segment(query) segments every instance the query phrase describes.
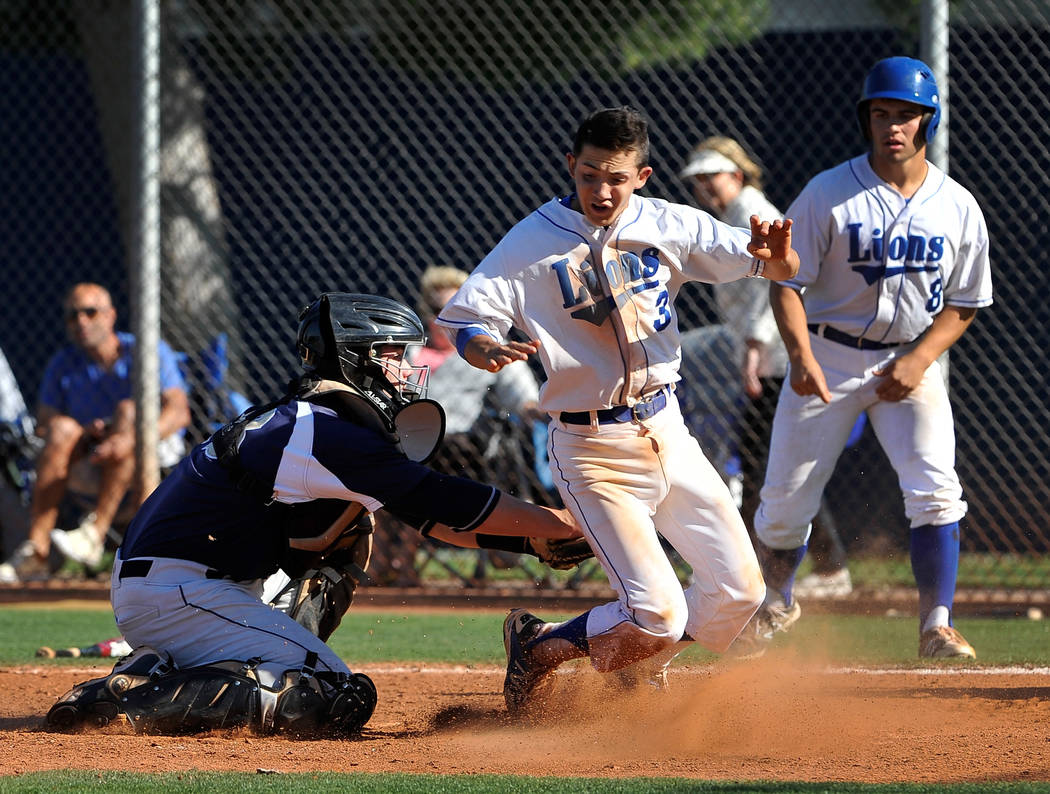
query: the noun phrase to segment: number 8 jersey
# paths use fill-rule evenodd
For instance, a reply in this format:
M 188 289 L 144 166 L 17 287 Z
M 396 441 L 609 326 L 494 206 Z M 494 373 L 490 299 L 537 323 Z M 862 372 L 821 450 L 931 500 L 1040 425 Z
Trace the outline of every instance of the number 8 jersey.
M 853 336 L 888 343 L 909 343 L 922 334 L 945 305 L 978 308 L 992 304 L 992 283 L 989 259 L 989 238 L 983 214 L 971 193 L 929 162 L 923 186 L 908 200 L 874 173 L 865 154 L 815 176 L 785 213 L 795 221 L 792 242 L 802 261 L 797 276 L 783 285 L 803 290 L 808 323 L 826 324 Z

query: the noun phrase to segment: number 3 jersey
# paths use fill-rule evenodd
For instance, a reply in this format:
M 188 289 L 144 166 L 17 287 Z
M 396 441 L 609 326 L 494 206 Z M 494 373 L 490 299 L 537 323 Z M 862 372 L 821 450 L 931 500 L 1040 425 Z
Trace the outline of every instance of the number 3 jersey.
M 633 403 L 638 398 L 677 380 L 680 361 L 679 338 L 674 300 L 681 286 L 688 281 L 719 283 L 761 274 L 761 265 L 747 250 L 750 232 L 724 224 L 701 210 L 633 194 L 627 207 L 611 227 L 596 227 L 571 207 L 571 197 L 552 200 L 515 225 L 480 264 L 440 314 L 438 323 L 456 332 L 474 327 L 501 341 L 514 327 L 542 343 L 539 354 L 548 378 L 540 393 L 540 407 L 547 412 L 582 411 Z
M 989 256 L 989 239 L 984 216 L 972 194 L 931 163 L 922 187 L 908 200 L 874 173 L 865 154 L 814 176 L 786 213 L 793 221 L 793 244 L 802 262 L 797 276 L 783 284 L 803 291 L 808 323 L 827 324 L 851 335 L 889 343 L 907 343 L 920 336 L 946 304 L 976 308 L 992 304 L 992 283 Z

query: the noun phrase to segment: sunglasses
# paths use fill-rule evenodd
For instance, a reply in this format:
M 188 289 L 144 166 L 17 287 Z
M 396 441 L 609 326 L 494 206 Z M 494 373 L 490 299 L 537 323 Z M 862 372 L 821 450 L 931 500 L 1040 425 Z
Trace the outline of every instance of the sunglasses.
M 89 319 L 95 318 L 101 310 L 99 307 L 90 306 L 88 307 L 73 307 L 66 310 L 64 316 L 67 321 L 75 321 L 82 314 Z

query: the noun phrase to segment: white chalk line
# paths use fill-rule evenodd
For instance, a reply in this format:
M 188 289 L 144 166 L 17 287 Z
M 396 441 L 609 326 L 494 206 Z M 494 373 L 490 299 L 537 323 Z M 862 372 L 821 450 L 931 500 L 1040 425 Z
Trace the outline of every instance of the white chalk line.
M 948 667 L 886 668 L 851 666 L 814 668 L 811 672 L 828 675 L 912 676 L 917 675 L 940 676 L 1046 676 L 1050 679 L 1050 667 L 999 666 L 991 667 Z M 442 665 L 365 664 L 357 665 L 351 664 L 351 669 L 357 672 L 384 674 L 452 675 L 503 674 L 506 668 L 492 665 Z M 102 667 L 73 667 L 56 665 L 47 667 L 40 666 L 9 668 L 5 672 L 19 674 L 38 675 L 44 673 L 69 673 L 99 675 L 101 668 L 103 676 L 110 668 L 109 664 Z M 671 675 L 710 675 L 722 672 L 727 668 L 710 669 L 692 666 L 677 670 L 671 669 Z M 563 670 L 564 674 L 571 674 L 571 670 Z

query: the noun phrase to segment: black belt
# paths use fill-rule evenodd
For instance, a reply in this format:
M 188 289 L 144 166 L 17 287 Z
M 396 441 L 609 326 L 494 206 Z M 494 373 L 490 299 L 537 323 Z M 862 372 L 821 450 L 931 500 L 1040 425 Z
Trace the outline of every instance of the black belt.
M 616 406 L 592 412 L 588 411 L 576 412 L 562 412 L 559 419 L 565 424 L 588 425 L 592 423 L 592 413 L 596 415 L 599 424 L 623 423 L 634 421 L 643 421 L 655 415 L 666 407 L 669 388 L 665 386 L 658 391 L 644 398 L 633 406 Z
M 880 342 L 850 335 L 824 324 L 808 324 L 807 327 L 810 332 L 827 339 L 856 349 L 869 350 L 879 350 L 897 347 L 906 343 L 900 342 Z
M 153 560 L 147 559 L 132 559 L 122 563 L 118 577 L 120 581 L 127 578 L 143 578 L 147 576 L 152 568 L 153 564 Z M 214 569 L 208 569 L 205 574 L 207 579 L 219 579 L 224 578 L 222 573 Z

